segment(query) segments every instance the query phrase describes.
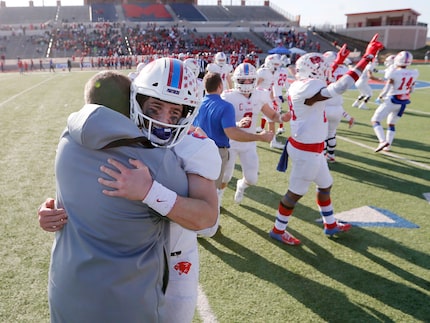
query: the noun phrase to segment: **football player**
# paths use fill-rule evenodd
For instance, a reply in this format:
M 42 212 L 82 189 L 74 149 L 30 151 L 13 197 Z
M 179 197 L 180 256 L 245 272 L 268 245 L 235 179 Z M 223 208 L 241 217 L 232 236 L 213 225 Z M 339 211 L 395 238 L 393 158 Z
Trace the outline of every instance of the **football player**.
M 231 75 L 233 68 L 231 64 L 228 64 L 226 54 L 223 52 L 217 52 L 214 57 L 214 62 L 207 65 L 206 70 L 213 73 L 217 73 L 220 74 L 223 81 L 224 90 L 232 89 L 233 85 Z
M 415 83 L 419 75 L 418 70 L 406 68 L 411 65 L 413 58 L 412 54 L 408 51 L 401 51 L 394 58 L 393 68 L 388 71 L 386 75 L 387 80 L 383 89 L 377 98 L 382 102 L 375 111 L 371 119 L 373 129 L 380 143 L 375 150 L 376 153 L 382 150 L 389 151 L 395 136 L 395 126 L 399 119 L 402 117 L 407 105 L 410 104 L 410 95 L 414 89 Z M 386 117 L 387 127 L 387 131 L 384 135 L 384 130 L 380 122 Z
M 264 113 L 271 120 L 280 123 L 289 121 L 291 116 L 289 112 L 282 114 L 272 109 L 267 100 L 267 93 L 256 88 L 257 78 L 256 68 L 251 63 L 241 63 L 235 69 L 233 75 L 234 89 L 225 91 L 220 95 L 223 99 L 233 104 L 235 111 L 236 123 L 240 122 L 245 117 L 249 118 L 249 122 L 247 126 L 240 129 L 251 133 L 255 133 L 260 112 Z M 242 173 L 243 177 L 237 181 L 236 191 L 234 197 L 235 203 L 241 203 L 246 188 L 257 183 L 258 177 L 259 161 L 255 141 L 251 142 L 241 142 L 230 139 L 229 159 L 225 171 L 223 182 L 225 184 L 229 182 L 233 176 L 234 168 L 237 157 L 239 157 L 242 167 Z
M 278 170 L 285 171 L 288 163 L 288 156 L 292 161 L 288 190 L 279 203 L 274 226 L 269 233 L 270 237 L 285 244 L 292 245 L 300 245 L 300 240 L 296 238 L 286 230 L 297 202 L 301 199 L 308 190 L 311 183 L 315 183 L 317 187 L 316 201 L 324 224 L 323 232 L 327 235 L 331 236 L 340 232 L 346 232 L 351 228 L 351 224 L 338 222 L 334 216 L 330 193 L 333 181 L 329 168 L 324 156 L 324 142 L 327 137 L 328 130 L 325 106 L 325 101 L 335 95 L 340 95 L 350 88 L 366 67 L 383 47 L 381 43 L 377 41 L 378 35 L 376 34 L 369 43 L 363 57 L 357 64 L 338 80 L 327 85 L 327 78 L 332 68 L 326 61 L 323 55 L 319 53 L 309 53 L 302 56 L 296 61 L 296 79 L 289 88 L 289 105 L 291 113 L 290 129 L 291 133 L 278 165 Z M 341 63 L 345 58 L 341 50 L 339 57 Z M 340 65 L 336 60 L 333 65 Z

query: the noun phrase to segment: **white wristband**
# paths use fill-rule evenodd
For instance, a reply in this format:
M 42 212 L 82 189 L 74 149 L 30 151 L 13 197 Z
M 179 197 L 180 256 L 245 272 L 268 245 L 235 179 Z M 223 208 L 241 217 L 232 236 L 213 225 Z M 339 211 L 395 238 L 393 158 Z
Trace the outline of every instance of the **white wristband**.
M 165 187 L 161 184 L 154 180 L 152 185 L 145 198 L 142 202 L 146 204 L 151 208 L 163 216 L 166 216 L 170 212 L 174 205 L 177 197 L 177 193 Z

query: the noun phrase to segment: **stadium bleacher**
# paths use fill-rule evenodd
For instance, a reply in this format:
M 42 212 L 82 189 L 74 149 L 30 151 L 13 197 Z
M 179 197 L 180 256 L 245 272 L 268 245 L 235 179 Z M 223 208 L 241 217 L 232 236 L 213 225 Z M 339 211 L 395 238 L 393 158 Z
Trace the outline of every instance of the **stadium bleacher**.
M 114 4 L 92 4 L 90 8 L 90 12 L 91 16 L 90 18 L 92 22 L 98 22 L 105 21 L 114 22 L 118 20 L 118 15 Z
M 207 21 L 207 20 L 203 15 L 193 4 L 177 3 L 172 3 L 168 5 L 170 6 L 170 7 L 178 18 L 179 20 L 194 21 L 194 22 L 199 21 Z
M 130 21 L 139 22 L 152 22 L 169 21 L 173 21 L 173 18 L 167 10 L 165 6 L 161 4 L 123 4 L 122 7 L 124 11 L 125 18 Z
M 297 46 L 300 38 L 300 44 L 305 46 L 306 42 L 301 35 L 309 34 L 270 6 L 200 6 L 182 3 L 160 4 L 149 3 L 129 4 L 116 4 L 109 3 L 78 6 L 40 7 L 0 7 L 0 31 L 1 47 L 6 48 L 5 56 L 12 59 L 50 57 L 56 59 L 68 57 L 111 55 L 139 55 L 187 52 L 191 53 L 224 51 L 228 53 L 235 51 L 245 55 L 250 52 L 265 53 L 281 41 L 287 41 Z M 291 26 L 296 26 L 295 36 L 287 38 L 283 36 L 282 31 L 291 29 Z M 48 51 L 48 44 L 52 45 Z

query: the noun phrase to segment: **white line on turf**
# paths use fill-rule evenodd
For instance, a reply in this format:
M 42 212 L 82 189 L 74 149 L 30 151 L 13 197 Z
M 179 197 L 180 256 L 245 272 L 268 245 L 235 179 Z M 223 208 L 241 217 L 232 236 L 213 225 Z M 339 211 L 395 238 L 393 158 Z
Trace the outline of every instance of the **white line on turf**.
M 200 285 L 199 284 L 198 289 L 197 312 L 198 310 L 200 317 L 204 323 L 218 323 L 218 322 L 214 314 L 211 309 L 207 298 L 205 294 Z
M 5 104 L 11 101 L 25 93 L 30 91 L 39 86 L 51 80 L 54 77 L 50 77 L 50 78 L 44 80 L 23 91 L 20 92 L 15 95 L 10 97 L 6 100 L 2 102 L 0 102 L 0 107 L 1 107 Z
M 414 165 L 422 168 L 429 169 L 430 171 L 430 165 L 425 164 L 418 162 L 413 161 L 390 152 L 381 151 L 380 153 L 390 156 Z M 337 136 L 337 138 L 345 141 L 359 146 L 367 149 L 374 150 L 374 147 L 369 146 L 355 141 L 342 136 Z

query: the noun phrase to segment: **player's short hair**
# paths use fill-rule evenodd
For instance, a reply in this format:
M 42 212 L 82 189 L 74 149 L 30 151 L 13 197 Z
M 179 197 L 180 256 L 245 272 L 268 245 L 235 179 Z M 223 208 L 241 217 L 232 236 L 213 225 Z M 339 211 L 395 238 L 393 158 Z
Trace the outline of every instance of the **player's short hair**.
M 84 99 L 86 104 L 97 104 L 102 105 L 123 114 L 128 117 L 130 112 L 130 87 L 131 81 L 127 76 L 114 71 L 101 71 L 90 78 L 85 85 L 84 94 Z

